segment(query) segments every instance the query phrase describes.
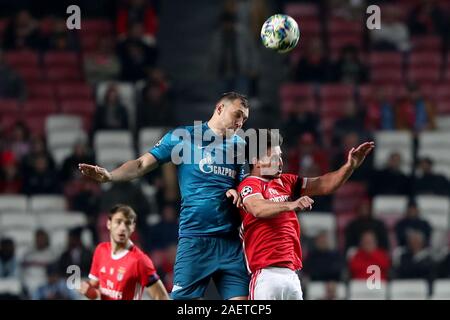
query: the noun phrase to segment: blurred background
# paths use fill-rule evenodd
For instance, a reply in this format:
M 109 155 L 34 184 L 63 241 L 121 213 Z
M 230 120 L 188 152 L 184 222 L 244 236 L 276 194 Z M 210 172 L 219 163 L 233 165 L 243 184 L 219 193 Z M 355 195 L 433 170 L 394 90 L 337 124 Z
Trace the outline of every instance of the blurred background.
M 87 276 L 95 243 L 108 240 L 106 213 L 113 204 L 121 202 L 131 205 L 138 214 L 138 229 L 133 238 L 152 258 L 167 289 L 171 290 L 178 229 L 179 195 L 174 166 L 166 165 L 133 183 L 99 185 L 81 177 L 77 169 L 78 162 L 96 163 L 109 169 L 144 153 L 155 144 L 168 128 L 208 119 L 220 93 L 232 90 L 248 94 L 251 106 L 247 127 L 281 128 L 284 137 L 285 171 L 305 176 L 317 176 L 337 168 L 345 162 L 348 149 L 371 138 L 377 143 L 374 152 L 343 187 L 334 195 L 315 199 L 314 212 L 300 215 L 305 266 L 300 275 L 306 299 L 450 299 L 450 256 L 449 252 L 450 172 L 450 4 L 448 0 L 413 1 L 318 0 L 314 1 L 237 0 L 217 1 L 204 0 L 44 1 L 0 1 L 0 299 L 81 299 L 65 286 L 67 265 L 80 265 L 82 277 Z M 294 51 L 281 55 L 265 49 L 258 38 L 264 20 L 274 13 L 284 13 L 296 18 L 300 28 L 300 42 Z M 381 30 L 367 30 L 366 7 L 377 3 L 381 9 Z M 81 9 L 81 30 L 66 30 L 67 6 L 77 4 Z M 380 266 L 381 290 L 368 290 L 366 269 L 370 264 Z M 219 298 L 212 285 L 206 298 Z

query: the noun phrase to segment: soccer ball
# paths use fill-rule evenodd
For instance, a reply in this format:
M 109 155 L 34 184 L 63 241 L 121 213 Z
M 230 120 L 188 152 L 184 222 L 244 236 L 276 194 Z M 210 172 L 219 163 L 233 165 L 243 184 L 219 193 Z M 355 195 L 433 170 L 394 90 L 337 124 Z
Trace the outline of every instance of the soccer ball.
M 284 53 L 289 51 L 293 49 L 297 45 L 299 38 L 300 34 L 298 25 L 296 21 L 291 17 L 287 15 L 279 14 L 275 14 L 267 19 L 263 25 L 261 31 L 261 38 L 263 45 L 267 48 L 272 49 L 280 53 Z

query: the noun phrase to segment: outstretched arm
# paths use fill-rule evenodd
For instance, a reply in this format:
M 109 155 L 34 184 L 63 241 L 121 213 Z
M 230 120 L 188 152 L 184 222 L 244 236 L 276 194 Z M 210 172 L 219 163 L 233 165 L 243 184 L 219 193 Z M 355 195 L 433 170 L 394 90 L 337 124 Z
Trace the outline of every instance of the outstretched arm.
M 365 142 L 356 148 L 352 148 L 349 152 L 347 162 L 342 167 L 335 171 L 313 178 L 308 178 L 305 190 L 304 190 L 303 194 L 308 196 L 323 195 L 329 194 L 335 191 L 348 180 L 348 178 L 352 175 L 353 171 L 361 165 L 367 155 L 372 151 L 375 146 L 374 142 Z
M 270 218 L 275 216 L 283 212 L 292 211 L 299 211 L 309 209 L 311 208 L 314 201 L 310 198 L 306 196 L 301 197 L 295 201 L 279 202 L 273 202 L 269 200 L 264 199 L 261 194 L 257 194 L 246 198 L 243 204 L 247 212 L 251 213 L 251 214 L 257 218 Z
M 92 179 L 102 183 L 107 182 L 112 182 L 129 181 L 142 176 L 149 172 L 153 170 L 158 167 L 158 162 L 156 158 L 150 153 L 146 153 L 137 159 L 128 161 L 118 168 L 110 172 L 104 168 L 94 165 L 84 164 L 79 164 L 79 169 L 82 173 L 84 175 Z
M 159 280 L 157 281 L 149 287 L 148 286 L 147 291 L 152 299 L 155 300 L 170 300 L 170 298 L 161 280 Z

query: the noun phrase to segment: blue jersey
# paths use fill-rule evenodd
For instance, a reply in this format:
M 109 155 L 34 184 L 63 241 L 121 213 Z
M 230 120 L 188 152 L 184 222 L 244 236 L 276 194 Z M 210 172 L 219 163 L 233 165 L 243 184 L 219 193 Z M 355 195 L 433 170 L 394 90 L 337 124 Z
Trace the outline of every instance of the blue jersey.
M 245 146 L 245 141 L 240 137 L 236 135 L 226 139 L 215 135 L 206 122 L 200 125 L 180 127 L 169 132 L 149 151 L 161 164 L 170 161 L 176 163 L 181 197 L 181 206 L 179 232 L 179 236 L 202 236 L 222 234 L 237 230 L 239 222 L 239 215 L 231 201 L 226 196 L 226 191 L 237 186 L 244 176 L 245 167 L 242 160 L 237 157 Z M 211 141 L 221 141 L 211 149 Z

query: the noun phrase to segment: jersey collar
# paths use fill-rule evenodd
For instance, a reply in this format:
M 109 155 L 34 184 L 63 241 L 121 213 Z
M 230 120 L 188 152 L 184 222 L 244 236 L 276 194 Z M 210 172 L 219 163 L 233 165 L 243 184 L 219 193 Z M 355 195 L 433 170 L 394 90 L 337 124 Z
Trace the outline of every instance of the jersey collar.
M 114 260 L 118 260 L 124 257 L 128 254 L 130 250 L 133 245 L 133 243 L 130 239 L 129 241 L 125 249 L 125 250 L 118 252 L 120 253 L 115 254 L 112 252 L 112 248 L 111 251 L 111 258 Z

